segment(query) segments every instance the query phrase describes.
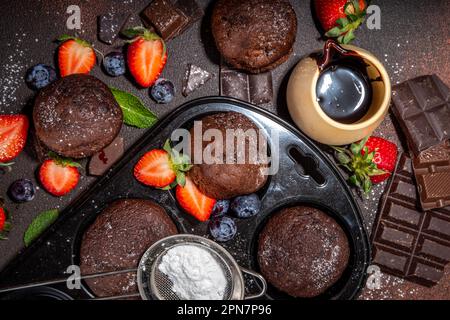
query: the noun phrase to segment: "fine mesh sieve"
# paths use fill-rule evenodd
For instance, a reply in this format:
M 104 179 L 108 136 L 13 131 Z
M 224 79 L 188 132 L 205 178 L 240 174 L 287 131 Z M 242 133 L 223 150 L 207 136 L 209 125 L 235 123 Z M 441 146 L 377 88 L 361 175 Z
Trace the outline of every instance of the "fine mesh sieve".
M 150 247 L 142 257 L 139 264 L 137 278 L 139 291 L 142 299 L 147 300 L 153 299 L 162 300 L 182 300 L 172 289 L 173 284 L 167 275 L 159 270 L 162 259 L 169 250 L 178 246 L 195 246 L 208 252 L 218 264 L 222 270 L 226 280 L 226 285 L 223 300 L 237 300 L 258 298 L 264 295 L 267 287 L 266 282 L 262 276 L 252 271 L 240 267 L 231 255 L 221 246 L 215 242 L 200 236 L 185 234 L 181 234 L 162 239 Z M 261 292 L 257 294 L 249 296 L 245 296 L 245 285 L 243 276 L 243 272 L 248 274 L 258 279 L 261 284 Z

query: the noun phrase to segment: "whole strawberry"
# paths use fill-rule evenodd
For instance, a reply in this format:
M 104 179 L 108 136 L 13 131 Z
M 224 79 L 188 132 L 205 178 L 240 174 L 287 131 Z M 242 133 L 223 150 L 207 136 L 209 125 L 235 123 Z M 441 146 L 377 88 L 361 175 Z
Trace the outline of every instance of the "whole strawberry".
M 351 172 L 349 182 L 354 185 L 363 189 L 365 193 L 369 192 L 373 184 L 379 183 L 389 178 L 395 167 L 398 153 L 397 146 L 393 143 L 382 138 L 371 136 L 351 145 L 350 148 L 333 147 L 336 151 L 336 155 L 338 160 L 341 165 Z
M 138 27 L 126 30 L 122 33 L 131 39 L 127 51 L 127 63 L 129 71 L 139 86 L 147 88 L 154 84 L 163 70 L 167 60 L 167 52 L 164 40 L 156 34 L 142 27 Z
M 362 23 L 365 20 L 367 4 L 365 0 L 314 0 L 314 6 L 316 15 L 327 37 L 336 38 L 341 43 L 347 44 L 355 38 L 354 32 Z

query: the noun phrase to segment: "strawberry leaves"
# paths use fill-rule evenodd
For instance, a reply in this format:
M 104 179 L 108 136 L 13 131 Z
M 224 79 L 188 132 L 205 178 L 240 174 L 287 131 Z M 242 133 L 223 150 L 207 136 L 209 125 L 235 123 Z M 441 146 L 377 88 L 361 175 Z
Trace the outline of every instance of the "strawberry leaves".
M 351 144 L 349 148 L 337 147 L 332 147 L 335 151 L 335 156 L 341 166 L 348 170 L 351 174 L 348 180 L 348 182 L 352 185 L 362 189 L 366 194 L 372 189 L 372 182 L 370 178 L 373 176 L 386 174 L 386 171 L 379 169 L 377 165 L 373 160 L 377 149 L 370 152 L 366 144 L 369 138 L 367 137 L 358 142 Z
M 171 189 L 177 185 L 184 187 L 186 183 L 186 178 L 185 174 L 192 168 L 192 164 L 190 163 L 190 159 L 187 155 L 181 154 L 176 150 L 171 147 L 170 140 L 166 140 L 165 145 L 164 143 L 163 150 L 169 154 L 169 157 L 172 168 L 176 174 L 176 178 L 175 182 L 163 188 L 165 190 Z
M 78 163 L 69 158 L 66 158 L 59 155 L 52 151 L 51 150 L 48 154 L 49 158 L 53 159 L 57 164 L 62 166 L 65 167 L 74 167 L 81 168 L 81 165 Z
M 347 44 L 355 39 L 354 31 L 362 24 L 365 18 L 366 14 L 366 4 L 363 9 L 360 7 L 359 0 L 350 0 L 345 4 L 344 9 L 345 17 L 336 20 L 336 26 L 326 32 L 325 36 L 332 38 L 336 38 L 339 43 L 343 44 Z
M 85 47 L 93 48 L 92 47 L 92 46 L 89 42 L 79 38 L 65 34 L 64 34 L 59 37 L 58 37 L 57 41 L 60 42 L 64 42 L 69 40 L 73 40 L 79 44 Z

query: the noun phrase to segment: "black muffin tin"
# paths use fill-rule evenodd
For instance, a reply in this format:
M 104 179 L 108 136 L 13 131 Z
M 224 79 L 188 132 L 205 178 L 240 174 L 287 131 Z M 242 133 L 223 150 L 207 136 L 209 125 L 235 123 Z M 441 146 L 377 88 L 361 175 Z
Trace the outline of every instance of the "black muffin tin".
M 78 264 L 81 238 L 86 229 L 109 203 L 120 198 L 134 198 L 151 199 L 163 206 L 176 223 L 180 233 L 191 233 L 208 237 L 207 223 L 201 223 L 186 213 L 178 206 L 173 192 L 159 190 L 142 185 L 133 176 L 133 167 L 143 154 L 153 148 L 160 148 L 176 128 L 189 128 L 194 121 L 212 113 L 231 111 L 243 113 L 267 133 L 275 130 L 279 136 L 279 172 L 270 177 L 266 185 L 259 193 L 262 200 L 262 208 L 259 215 L 245 220 L 237 219 L 238 234 L 232 241 L 222 244 L 236 259 L 241 266 L 258 270 L 256 251 L 259 233 L 267 220 L 272 214 L 283 208 L 300 204 L 317 207 L 328 213 L 340 223 L 349 238 L 351 253 L 349 265 L 343 276 L 337 283 L 318 298 L 327 299 L 352 299 L 364 284 L 365 271 L 369 263 L 370 251 L 368 240 L 357 205 L 339 171 L 313 143 L 299 131 L 273 114 L 244 102 L 233 99 L 220 97 L 209 97 L 188 102 L 157 123 L 144 137 L 128 150 L 122 159 L 116 164 L 86 192 L 73 202 L 61 215 L 60 219 L 51 227 L 31 246 L 23 252 L 8 266 L 0 274 L 0 287 L 51 279 L 68 277 L 64 272 L 69 265 Z M 64 291 L 73 299 L 87 299 L 93 297 L 85 285 L 81 290 L 70 290 L 59 284 L 58 289 Z M 276 290 L 270 284 L 266 297 L 270 299 L 289 299 L 290 297 Z M 258 284 L 253 281 L 247 281 L 251 291 Z M 269 149 L 271 144 L 269 135 Z

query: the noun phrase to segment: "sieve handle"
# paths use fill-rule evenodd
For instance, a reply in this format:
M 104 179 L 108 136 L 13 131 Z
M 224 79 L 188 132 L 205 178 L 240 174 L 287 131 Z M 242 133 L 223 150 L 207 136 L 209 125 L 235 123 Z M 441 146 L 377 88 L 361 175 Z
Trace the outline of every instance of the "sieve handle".
M 244 298 L 245 300 L 254 299 L 260 298 L 266 294 L 267 289 L 267 285 L 266 281 L 263 276 L 246 268 L 240 267 L 240 268 L 242 272 L 252 276 L 253 277 L 258 279 L 262 285 L 262 287 L 261 292 L 260 292 L 257 294 L 246 296 Z

